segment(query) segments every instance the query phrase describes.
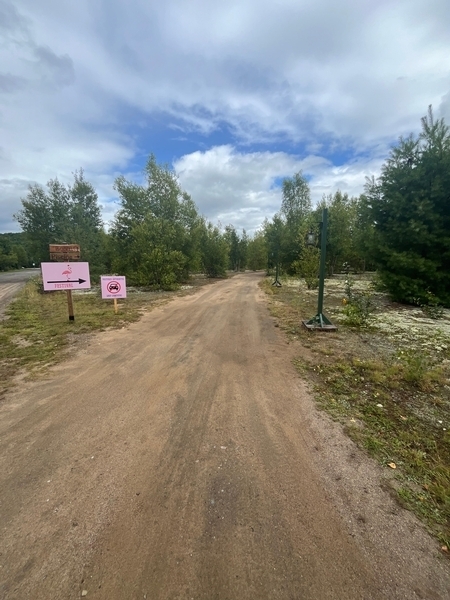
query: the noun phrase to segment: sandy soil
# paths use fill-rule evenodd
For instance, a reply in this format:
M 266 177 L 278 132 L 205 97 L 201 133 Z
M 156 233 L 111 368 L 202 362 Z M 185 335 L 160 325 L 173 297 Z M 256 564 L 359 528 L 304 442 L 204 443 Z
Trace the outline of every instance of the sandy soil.
M 89 598 L 111 600 L 148 599 L 242 600 L 249 599 L 445 599 L 450 595 L 450 571 L 448 562 L 412 515 L 399 508 L 384 490 L 383 472 L 356 449 L 336 425 L 315 410 L 307 389 L 289 362 L 302 349 L 288 344 L 270 316 L 258 285 L 259 275 L 244 273 L 153 310 L 127 329 L 102 333 L 91 339 L 91 344 L 68 362 L 53 369 L 48 379 L 28 384 L 7 397 L 0 410 L 0 597 L 4 600 Z

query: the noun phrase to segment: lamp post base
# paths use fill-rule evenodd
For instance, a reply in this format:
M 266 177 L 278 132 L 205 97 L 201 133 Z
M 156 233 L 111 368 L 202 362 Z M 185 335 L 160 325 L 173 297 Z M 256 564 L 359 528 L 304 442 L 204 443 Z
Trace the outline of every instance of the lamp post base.
M 329 319 L 322 313 L 318 313 L 311 319 L 302 321 L 302 323 L 307 329 L 312 330 L 329 331 L 333 331 L 337 330 L 337 326 L 333 325 Z

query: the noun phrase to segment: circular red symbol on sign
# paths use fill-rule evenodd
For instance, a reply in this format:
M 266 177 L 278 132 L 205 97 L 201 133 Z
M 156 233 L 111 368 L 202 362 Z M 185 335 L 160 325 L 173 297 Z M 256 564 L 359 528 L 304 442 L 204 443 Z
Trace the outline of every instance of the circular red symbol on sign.
M 109 281 L 107 285 L 107 289 L 109 293 L 116 294 L 120 292 L 121 288 L 121 286 L 119 282 L 115 281 Z

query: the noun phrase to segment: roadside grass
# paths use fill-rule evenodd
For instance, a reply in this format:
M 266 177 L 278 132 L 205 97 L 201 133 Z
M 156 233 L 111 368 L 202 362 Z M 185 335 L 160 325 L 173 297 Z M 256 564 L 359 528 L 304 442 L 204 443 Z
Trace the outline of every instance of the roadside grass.
M 188 294 L 199 287 L 214 281 L 198 276 L 175 292 L 152 291 L 144 289 L 128 288 L 126 299 L 118 300 L 119 311 L 115 315 L 112 300 L 102 300 L 99 288 L 93 288 L 88 292 L 78 291 L 73 293 L 75 320 L 70 322 L 68 318 L 67 295 L 63 292 L 42 292 L 39 278 L 30 280 L 6 309 L 5 316 L 0 322 L 0 402 L 7 390 L 14 386 L 21 377 L 35 377 L 44 372 L 51 366 L 63 360 L 81 344 L 91 333 L 112 328 L 120 328 L 139 319 L 144 312 L 162 304 L 176 296 Z
M 419 309 L 393 304 L 383 294 L 372 292 L 369 280 L 356 281 L 355 286 L 371 294 L 377 309 L 368 328 L 353 328 L 346 325 L 343 312 L 344 278 L 327 280 L 325 286 L 324 313 L 339 327 L 336 332 L 307 331 L 300 321 L 313 317 L 317 310 L 317 291 L 309 291 L 299 279 L 284 278 L 282 288 L 272 287 L 268 277 L 261 282 L 262 289 L 268 294 L 271 312 L 292 342 L 298 341 L 304 348 L 294 362 L 299 372 L 312 383 L 318 405 L 343 425 L 347 434 L 371 456 L 386 468 L 386 484 L 402 506 L 415 512 L 440 541 L 443 548 L 450 549 L 450 311 L 445 311 L 441 320 L 430 319 Z

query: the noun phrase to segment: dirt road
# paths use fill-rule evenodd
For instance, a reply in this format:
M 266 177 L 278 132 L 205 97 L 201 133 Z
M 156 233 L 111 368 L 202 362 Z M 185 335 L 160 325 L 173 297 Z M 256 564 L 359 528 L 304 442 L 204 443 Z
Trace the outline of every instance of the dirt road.
M 436 546 L 408 514 L 395 511 L 393 503 L 379 487 L 378 472 L 342 436 L 338 428 L 315 414 L 307 391 L 290 364 L 292 350 L 268 313 L 262 292 L 257 287 L 259 276 L 245 273 L 158 308 L 127 329 L 99 334 L 75 358 L 53 370 L 46 380 L 28 384 L 7 398 L 0 410 L 0 597 L 4 600 L 62 600 L 83 597 L 98 599 L 196 600 L 446 598 L 450 588 L 448 563 L 437 558 Z
M 41 269 L 22 269 L 18 271 L 4 272 L 0 272 L 0 317 L 2 316 L 7 305 L 14 297 L 28 279 L 39 274 Z

